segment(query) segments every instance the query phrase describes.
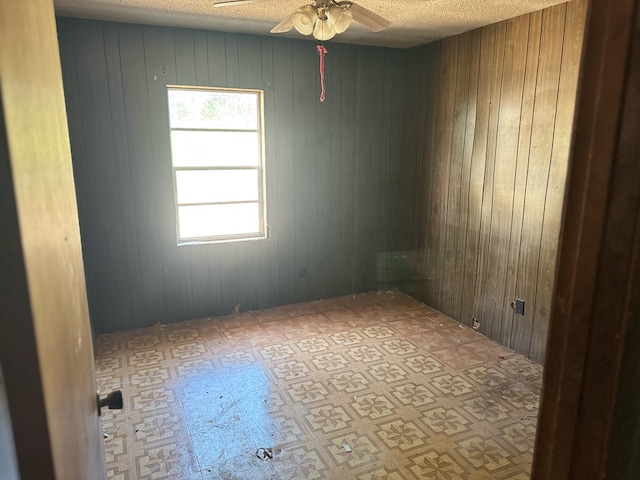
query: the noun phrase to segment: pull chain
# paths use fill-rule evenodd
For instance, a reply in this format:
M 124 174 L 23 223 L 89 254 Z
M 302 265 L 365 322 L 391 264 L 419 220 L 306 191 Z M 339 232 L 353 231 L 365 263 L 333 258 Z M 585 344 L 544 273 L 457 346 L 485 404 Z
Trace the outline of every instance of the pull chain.
M 322 42 L 322 44 L 316 47 L 320 57 L 320 70 L 321 90 L 320 101 L 324 103 L 325 97 L 325 57 L 327 50 Z

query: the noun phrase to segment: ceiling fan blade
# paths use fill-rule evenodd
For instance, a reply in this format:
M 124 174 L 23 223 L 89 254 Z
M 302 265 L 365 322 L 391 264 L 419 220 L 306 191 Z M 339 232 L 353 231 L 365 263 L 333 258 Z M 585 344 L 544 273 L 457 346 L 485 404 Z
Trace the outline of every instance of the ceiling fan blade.
M 283 20 L 273 28 L 269 32 L 275 34 L 280 33 L 285 33 L 291 30 L 293 26 L 292 20 L 293 16 L 298 10 L 296 10 L 290 14 Z
M 216 2 L 212 4 L 212 7 L 222 7 L 238 5 L 253 3 L 260 0 L 222 0 Z
M 269 32 L 275 34 L 281 33 L 285 33 L 291 30 L 294 26 L 292 21 L 295 14 L 301 11 L 303 7 L 300 7 L 292 12 L 273 28 Z
M 353 16 L 353 20 L 359 23 L 373 32 L 378 32 L 388 28 L 391 24 L 391 22 L 371 11 L 355 3 L 351 3 L 349 10 Z

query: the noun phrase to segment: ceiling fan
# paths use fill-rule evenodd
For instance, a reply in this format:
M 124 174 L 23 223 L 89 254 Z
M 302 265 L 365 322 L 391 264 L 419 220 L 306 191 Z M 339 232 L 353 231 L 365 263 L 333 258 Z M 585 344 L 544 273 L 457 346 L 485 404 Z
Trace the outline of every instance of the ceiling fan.
M 303 35 L 312 35 L 320 41 L 328 40 L 347 30 L 353 20 L 374 32 L 379 32 L 389 27 L 391 22 L 371 11 L 351 1 L 329 0 L 315 0 L 310 4 L 299 7 L 271 30 L 271 33 L 285 33 L 294 28 Z M 213 4 L 214 7 L 222 7 L 253 3 L 260 0 L 222 0 Z

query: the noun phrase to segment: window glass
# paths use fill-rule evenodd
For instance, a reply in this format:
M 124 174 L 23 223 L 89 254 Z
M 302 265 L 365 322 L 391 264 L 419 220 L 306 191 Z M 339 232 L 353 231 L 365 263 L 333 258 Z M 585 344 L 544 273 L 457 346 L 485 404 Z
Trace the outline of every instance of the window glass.
M 174 130 L 171 134 L 173 165 L 177 167 L 224 166 L 258 166 L 260 162 L 260 137 L 259 132 L 198 131 L 180 130 Z
M 259 207 L 257 203 L 245 203 L 241 204 L 185 206 L 179 207 L 180 231 L 182 237 L 186 239 L 203 237 L 231 235 L 238 235 L 250 233 L 258 233 L 260 221 Z
M 177 239 L 179 244 L 255 239 L 265 237 L 264 179 L 262 134 L 262 92 L 253 90 L 238 90 L 184 87 L 168 87 L 171 152 L 175 191 Z
M 251 169 L 249 170 L 184 170 L 176 172 L 178 204 L 209 203 L 259 201 L 258 171 Z
M 229 129 L 258 130 L 258 95 L 254 93 L 187 89 L 175 89 L 169 91 L 170 126 L 172 129 L 179 128 Z

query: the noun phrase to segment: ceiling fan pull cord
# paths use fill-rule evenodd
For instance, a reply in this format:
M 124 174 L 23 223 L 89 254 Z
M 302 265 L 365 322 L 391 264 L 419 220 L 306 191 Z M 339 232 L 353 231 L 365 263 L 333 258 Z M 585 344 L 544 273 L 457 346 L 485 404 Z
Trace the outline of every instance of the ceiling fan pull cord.
M 320 68 L 321 90 L 320 101 L 324 103 L 325 97 L 325 90 L 324 65 L 325 67 L 324 60 L 325 54 L 327 53 L 327 49 L 322 45 L 318 45 L 316 47 L 320 57 Z

